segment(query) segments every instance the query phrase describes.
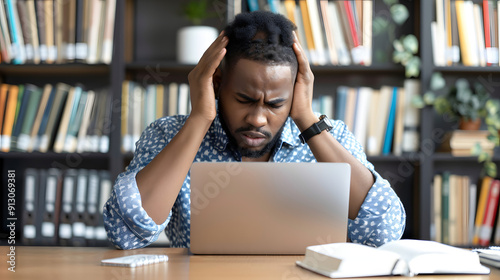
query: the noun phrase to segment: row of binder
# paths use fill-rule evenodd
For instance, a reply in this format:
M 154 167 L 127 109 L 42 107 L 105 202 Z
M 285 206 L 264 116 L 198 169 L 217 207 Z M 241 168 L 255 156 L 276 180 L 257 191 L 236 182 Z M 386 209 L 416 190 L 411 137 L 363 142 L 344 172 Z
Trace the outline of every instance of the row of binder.
M 22 245 L 35 245 L 52 246 L 56 245 L 71 246 L 105 246 L 109 245 L 103 223 L 102 209 L 110 194 L 112 186 L 109 172 L 105 170 L 71 169 L 63 170 L 54 168 L 46 169 L 27 168 L 24 175 L 24 198 L 22 220 Z

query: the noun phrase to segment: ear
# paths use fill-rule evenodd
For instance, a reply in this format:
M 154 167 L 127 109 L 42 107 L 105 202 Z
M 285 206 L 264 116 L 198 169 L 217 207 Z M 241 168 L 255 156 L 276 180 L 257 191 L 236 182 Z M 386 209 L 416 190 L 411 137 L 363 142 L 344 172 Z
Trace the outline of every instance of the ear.
M 216 100 L 217 99 L 219 98 L 219 94 L 222 81 L 222 71 L 220 67 L 218 67 L 213 75 L 213 86 Z

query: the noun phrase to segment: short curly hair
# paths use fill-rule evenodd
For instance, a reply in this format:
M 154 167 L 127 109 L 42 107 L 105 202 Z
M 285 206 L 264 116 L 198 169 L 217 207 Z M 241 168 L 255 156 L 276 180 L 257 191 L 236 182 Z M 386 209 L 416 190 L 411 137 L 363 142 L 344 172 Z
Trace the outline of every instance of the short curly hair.
M 293 32 L 297 27 L 289 20 L 281 15 L 266 11 L 256 11 L 252 12 L 238 14 L 235 18 L 225 29 L 225 35 L 230 39 L 226 48 L 225 64 L 230 70 L 239 59 L 243 58 L 261 62 L 272 65 L 286 65 L 291 66 L 292 73 L 296 73 L 298 65 L 297 59 L 292 46 L 294 42 L 294 37 Z

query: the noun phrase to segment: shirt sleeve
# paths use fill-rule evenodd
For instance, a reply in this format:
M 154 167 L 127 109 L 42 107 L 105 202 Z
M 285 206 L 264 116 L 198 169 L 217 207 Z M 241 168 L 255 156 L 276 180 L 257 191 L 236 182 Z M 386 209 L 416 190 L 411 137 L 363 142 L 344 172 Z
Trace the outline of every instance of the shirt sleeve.
M 380 246 L 388 242 L 400 239 L 405 229 L 406 215 L 403 204 L 397 195 L 391 187 L 390 183 L 374 170 L 374 166 L 368 161 L 361 145 L 355 138 L 353 134 L 348 130 L 346 125 L 341 121 L 336 121 L 333 130 L 339 142 L 364 165 L 371 171 L 374 177 L 375 181 L 373 185 L 370 189 L 355 219 L 348 222 L 348 236 L 351 241 L 355 243 L 359 243 L 375 247 Z
M 110 196 L 105 205 L 103 211 L 104 225 L 109 239 L 118 249 L 131 249 L 144 247 L 154 242 L 163 231 L 168 223 L 172 215 L 171 211 L 168 217 L 162 224 L 158 225 L 148 215 L 142 206 L 140 195 L 135 178 L 137 173 L 151 161 L 163 148 L 166 144 L 169 138 L 159 127 L 159 121 L 153 123 L 144 131 L 136 145 L 136 149 L 134 157 L 129 165 L 124 172 L 119 175 L 116 180 Z

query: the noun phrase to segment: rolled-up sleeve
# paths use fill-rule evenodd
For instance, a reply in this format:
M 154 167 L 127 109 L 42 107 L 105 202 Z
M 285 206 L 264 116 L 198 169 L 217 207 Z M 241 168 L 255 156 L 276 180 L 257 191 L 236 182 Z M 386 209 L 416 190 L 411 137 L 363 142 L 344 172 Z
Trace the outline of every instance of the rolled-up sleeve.
M 153 220 L 146 212 L 142 206 L 141 198 L 136 181 L 136 174 L 143 168 L 162 150 L 169 138 L 160 127 L 165 120 L 161 119 L 153 123 L 144 131 L 136 145 L 136 149 L 134 157 L 125 172 L 121 173 L 116 180 L 110 196 L 105 205 L 103 211 L 104 225 L 109 239 L 118 249 L 131 249 L 144 247 L 154 242 L 163 231 L 168 223 L 172 214 L 171 211 L 167 219 L 160 225 L 156 224 Z
M 405 210 L 399 198 L 391 187 L 388 181 L 384 179 L 377 173 L 373 171 L 376 179 L 374 184 L 368 193 L 358 213 L 357 217 L 353 220 L 349 220 L 348 231 L 351 242 L 360 243 L 376 247 L 380 246 L 388 242 L 400 239 L 404 231 L 406 218 Z
M 381 175 L 374 170 L 374 166 L 367 159 L 362 147 L 342 121 L 336 121 L 332 132 L 339 142 L 354 156 L 365 166 L 371 171 L 374 177 L 374 183 L 370 189 L 355 219 L 348 222 L 348 237 L 352 242 L 377 247 L 382 245 L 388 242 L 400 239 L 405 229 L 406 217 L 406 213 L 402 203 L 388 181 L 381 177 Z

